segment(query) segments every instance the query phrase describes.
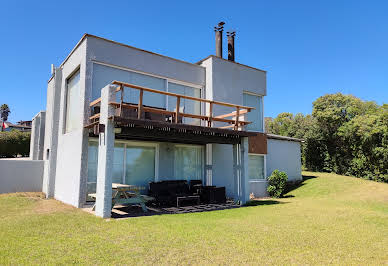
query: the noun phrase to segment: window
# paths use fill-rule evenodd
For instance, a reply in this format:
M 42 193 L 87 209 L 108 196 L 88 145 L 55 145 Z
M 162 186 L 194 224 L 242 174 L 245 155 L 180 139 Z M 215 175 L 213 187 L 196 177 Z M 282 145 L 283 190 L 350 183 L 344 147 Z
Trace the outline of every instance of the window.
M 98 64 L 93 64 L 92 96 L 91 101 L 101 97 L 101 89 L 115 80 L 129 83 L 140 86 L 158 90 L 162 91 L 166 91 L 166 80 L 164 79 L 138 73 L 120 69 Z M 166 108 L 166 97 L 165 95 L 148 92 L 144 92 L 143 97 L 143 104 L 145 105 L 162 108 Z M 137 104 L 139 100 L 139 90 L 131 88 L 124 88 L 124 100 L 125 102 Z M 117 93 L 116 96 L 117 97 L 116 101 L 120 102 L 120 93 Z
M 264 155 L 250 154 L 248 156 L 249 163 L 248 161 L 249 175 L 249 180 L 263 180 L 266 178 L 265 175 L 265 162 Z
M 200 98 L 200 89 L 169 82 L 168 85 L 168 91 L 173 93 Z M 201 105 L 199 101 L 189 100 L 190 99 L 180 98 L 180 108 L 181 108 L 180 112 L 200 115 L 200 107 Z M 172 96 L 168 98 L 168 110 L 172 111 L 176 111 L 176 97 Z M 183 122 L 188 123 L 199 125 L 200 121 L 197 119 L 184 117 Z
M 264 131 L 263 126 L 263 107 L 262 96 L 259 96 L 247 93 L 243 93 L 243 105 L 245 106 L 252 107 L 256 108 L 248 112 L 246 120 L 252 122 L 252 123 L 246 126 L 247 130 L 263 132 Z
M 67 79 L 66 108 L 65 131 L 67 133 L 72 131 L 81 127 L 81 119 L 82 115 L 81 111 L 80 90 L 80 72 L 79 70 Z
M 88 169 L 87 190 L 87 194 L 96 192 L 97 169 L 98 161 L 98 142 L 96 141 L 89 141 L 88 152 Z
M 180 145 L 176 145 L 174 151 L 174 169 L 175 179 L 180 180 L 202 180 L 203 166 L 203 146 Z
M 115 143 L 114 148 L 113 162 L 113 166 L 112 183 L 123 183 L 124 173 L 124 144 L 122 143 Z

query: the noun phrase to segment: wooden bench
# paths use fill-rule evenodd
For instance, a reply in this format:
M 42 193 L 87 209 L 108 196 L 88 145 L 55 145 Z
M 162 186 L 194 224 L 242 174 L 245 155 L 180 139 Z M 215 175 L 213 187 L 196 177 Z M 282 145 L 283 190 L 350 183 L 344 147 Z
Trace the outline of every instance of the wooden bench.
M 112 186 L 113 191 L 112 192 L 112 204 L 111 208 L 113 209 L 116 204 L 140 204 L 141 207 L 144 212 L 147 212 L 147 209 L 145 205 L 146 202 L 154 200 L 154 198 L 146 195 L 141 195 L 139 191 L 141 190 L 137 188 L 137 187 L 129 185 L 119 184 L 113 183 Z M 95 200 L 97 199 L 97 194 L 95 193 L 91 193 L 87 195 Z M 95 203 L 92 209 L 94 212 L 95 208 L 96 204 Z

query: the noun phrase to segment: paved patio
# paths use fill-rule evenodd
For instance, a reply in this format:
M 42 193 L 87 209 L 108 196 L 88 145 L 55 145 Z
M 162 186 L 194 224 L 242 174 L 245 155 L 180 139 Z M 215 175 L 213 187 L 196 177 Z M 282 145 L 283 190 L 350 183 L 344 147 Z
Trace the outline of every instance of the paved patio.
M 222 204 L 203 204 L 190 206 L 174 207 L 165 207 L 147 206 L 148 212 L 144 213 L 139 205 L 131 205 L 127 206 L 121 205 L 116 205 L 112 212 L 111 218 L 117 219 L 124 218 L 134 217 L 147 216 L 167 214 L 175 214 L 194 213 L 199 212 L 220 210 L 236 208 L 242 207 L 229 199 L 226 203 Z M 94 213 L 92 210 L 93 203 L 84 206 L 82 209 L 83 210 L 90 213 Z

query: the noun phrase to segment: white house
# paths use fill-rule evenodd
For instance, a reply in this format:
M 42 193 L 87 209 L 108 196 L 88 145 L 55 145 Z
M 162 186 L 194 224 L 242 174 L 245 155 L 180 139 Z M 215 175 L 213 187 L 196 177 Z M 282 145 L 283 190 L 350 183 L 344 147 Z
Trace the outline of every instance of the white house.
M 88 193 L 97 192 L 96 215 L 110 217 L 111 182 L 141 185 L 147 186 L 150 181 L 172 179 L 199 179 L 208 185 L 226 186 L 226 194 L 244 204 L 252 193 L 258 196 L 265 196 L 266 178 L 275 168 L 286 170 L 292 179 L 301 179 L 300 166 L 300 140 L 268 136 L 264 132 L 264 98 L 267 94 L 266 71 L 234 62 L 234 33 L 228 34 L 228 59 L 222 58 L 222 23 L 216 29 L 216 53 L 196 63 L 186 62 L 88 34 L 84 35 L 60 66 L 53 68 L 47 91 L 47 108 L 41 120 L 39 113 L 33 120 L 32 152 L 45 161 L 43 191 L 46 195 L 77 207 L 82 207 L 86 202 Z M 43 136 L 45 141 L 36 141 Z

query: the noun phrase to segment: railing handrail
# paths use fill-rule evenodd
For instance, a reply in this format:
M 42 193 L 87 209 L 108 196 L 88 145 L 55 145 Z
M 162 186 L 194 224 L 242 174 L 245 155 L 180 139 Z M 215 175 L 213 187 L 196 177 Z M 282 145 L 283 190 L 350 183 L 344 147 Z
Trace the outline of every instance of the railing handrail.
M 206 121 L 208 127 L 213 127 L 213 122 L 222 122 L 231 124 L 230 126 L 222 127 L 220 128 L 227 128 L 231 127 L 238 131 L 240 127 L 251 123 L 251 122 L 242 120 L 241 122 L 240 116 L 250 112 L 255 107 L 250 107 L 234 104 L 216 101 L 200 98 L 169 92 L 162 91 L 132 84 L 118 81 L 115 80 L 110 84 L 118 86 L 114 92 L 121 92 L 120 99 L 120 103 L 114 102 L 109 102 L 109 104 L 119 108 L 119 116 L 122 117 L 123 109 L 137 109 L 137 118 L 141 119 L 144 112 L 166 113 L 166 111 L 157 110 L 151 107 L 147 107 L 143 105 L 143 97 L 144 91 L 176 97 L 176 107 L 174 112 L 168 111 L 171 116 L 171 123 L 174 118 L 175 123 L 183 123 L 178 121 L 180 117 L 190 117 Z M 207 115 L 199 115 L 180 112 L 180 99 L 182 98 L 207 103 L 210 105 Z M 138 104 L 128 104 L 123 101 L 124 91 L 124 87 L 127 87 L 139 90 L 139 100 Z M 213 108 L 215 104 L 235 108 L 237 109 L 231 113 L 215 116 L 213 113 Z M 89 103 L 91 108 L 101 102 L 101 97 Z M 95 122 L 99 119 L 99 115 L 95 114 L 89 118 Z M 233 119 L 227 119 L 227 117 L 231 117 Z
M 198 101 L 216 104 L 231 107 L 250 110 L 255 109 L 254 107 L 250 107 L 234 104 L 211 100 L 200 98 L 178 94 L 170 92 L 166 92 L 158 90 L 140 86 L 128 83 L 117 81 L 116 80 L 112 82 L 112 84 L 120 86 L 116 89 L 116 91 L 120 91 L 121 90 L 121 86 L 126 87 L 134 88 L 135 89 L 147 91 L 161 94 L 165 95 L 172 96 Z

